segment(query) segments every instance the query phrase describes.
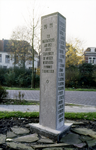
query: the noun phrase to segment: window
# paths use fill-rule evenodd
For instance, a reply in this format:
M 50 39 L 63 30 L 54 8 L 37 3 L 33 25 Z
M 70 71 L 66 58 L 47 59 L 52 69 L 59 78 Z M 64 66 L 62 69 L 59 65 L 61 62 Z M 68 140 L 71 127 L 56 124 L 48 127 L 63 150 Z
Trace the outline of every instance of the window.
M 88 59 L 88 63 L 95 64 L 96 64 L 96 57 L 89 57 Z
M 87 48 L 86 52 L 87 50 L 87 52 L 91 52 L 91 48 Z
M 2 54 L 0 54 L 0 62 L 2 62 Z
M 7 69 L 7 66 L 3 66 L 4 69 Z
M 5 57 L 5 63 L 10 63 L 10 57 L 11 56 L 7 55 Z

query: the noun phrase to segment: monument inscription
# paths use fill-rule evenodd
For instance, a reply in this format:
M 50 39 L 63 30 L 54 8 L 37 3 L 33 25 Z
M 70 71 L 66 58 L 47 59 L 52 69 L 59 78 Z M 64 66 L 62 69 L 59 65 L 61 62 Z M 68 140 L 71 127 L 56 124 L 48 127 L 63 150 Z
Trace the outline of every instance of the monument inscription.
M 32 131 L 36 131 L 36 132 L 48 137 L 57 140 L 55 141 L 59 141 L 61 136 L 67 132 L 70 128 L 72 124 L 66 123 L 64 123 L 64 115 L 65 95 L 65 49 L 66 29 L 66 20 L 62 15 L 58 13 L 54 13 L 43 17 L 41 19 L 41 56 L 40 61 L 41 59 L 40 66 L 40 113 L 39 124 L 30 124 Z
M 39 121 L 41 125 L 46 126 L 53 129 L 57 129 L 61 128 L 64 124 L 64 111 L 65 87 L 65 50 L 66 24 L 66 20 L 62 15 L 58 13 L 55 13 L 50 15 L 42 17 L 41 20 L 41 26 L 42 24 L 41 33 L 41 47 L 42 51 L 41 58 L 41 73 L 40 78 L 41 82 L 40 87 L 40 121 Z

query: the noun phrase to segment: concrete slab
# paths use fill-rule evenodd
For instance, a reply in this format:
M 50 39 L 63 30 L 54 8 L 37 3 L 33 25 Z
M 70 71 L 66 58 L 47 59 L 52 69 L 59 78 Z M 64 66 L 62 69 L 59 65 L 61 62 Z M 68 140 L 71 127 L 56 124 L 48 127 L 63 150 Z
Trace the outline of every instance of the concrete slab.
M 28 135 L 27 135 L 19 137 L 13 139 L 14 142 L 21 142 L 26 143 L 24 142 L 29 143 L 30 143 L 38 141 L 39 139 L 37 134 L 30 134 Z
M 14 111 L 29 112 L 39 112 L 39 105 L 0 105 L 0 111 L 8 111 L 9 112 Z M 96 112 L 96 107 L 94 106 L 65 106 L 65 112 Z
M 27 128 L 17 127 L 19 126 L 14 126 L 10 129 L 14 132 L 13 133 L 20 135 L 24 134 L 28 134 L 30 132 Z
M 12 142 L 6 142 L 7 146 L 13 149 L 18 150 L 22 150 L 20 149 L 25 150 L 25 149 L 28 150 L 33 150 L 33 148 L 29 146 L 24 145 L 26 144 Z
M 30 129 L 33 133 L 34 132 L 39 133 L 37 134 L 44 135 L 46 138 L 46 134 L 48 138 L 49 137 L 51 139 L 56 140 L 54 141 L 59 141 L 62 136 L 62 135 L 66 134 L 67 131 L 71 128 L 72 124 L 73 123 L 65 123 L 64 126 L 57 130 L 49 128 L 50 127 L 46 127 L 39 124 L 31 123 L 30 125 L 29 123 Z

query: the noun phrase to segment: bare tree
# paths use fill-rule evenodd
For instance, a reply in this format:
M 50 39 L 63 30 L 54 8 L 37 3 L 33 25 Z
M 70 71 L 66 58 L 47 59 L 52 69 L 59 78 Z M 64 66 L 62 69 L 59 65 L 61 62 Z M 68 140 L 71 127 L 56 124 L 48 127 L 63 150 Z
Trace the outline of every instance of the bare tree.
M 21 33 L 18 32 L 18 36 L 19 34 L 23 41 L 24 40 L 25 40 L 29 42 L 32 47 L 30 50 L 30 54 L 32 59 L 32 75 L 31 84 L 31 88 L 35 87 L 34 86 L 34 54 L 36 50 L 40 55 L 40 30 L 41 32 L 40 28 L 41 30 L 40 24 L 41 26 L 41 14 L 45 13 L 44 12 L 44 10 L 46 7 L 45 8 L 43 3 L 43 10 L 41 6 L 40 7 L 40 2 L 35 0 L 33 0 L 33 5 L 31 2 L 30 5 L 31 7 L 29 8 L 28 6 L 28 16 L 30 17 L 25 18 L 23 15 L 23 17 L 26 23 L 27 29 L 26 31 L 26 29 Z M 27 30 L 27 34 L 26 32 Z
M 41 12 L 37 10 L 40 10 L 40 6 L 37 4 L 38 2 L 36 4 L 36 0 L 34 0 L 33 2 L 33 6 L 32 4 L 29 5 L 34 7 L 32 8 L 34 9 L 30 8 L 32 9 L 28 8 L 29 18 L 29 20 L 24 18 L 27 26 L 30 31 L 30 35 L 29 36 L 30 42 L 32 46 L 32 77 L 31 84 L 31 88 L 34 88 L 34 55 L 35 49 L 38 53 L 40 52 L 39 47 L 40 49 L 40 31 L 41 27 L 40 26 L 41 22 L 40 24 L 41 17 L 39 13 L 37 12 Z M 33 11 L 30 11 L 31 10 Z
M 9 50 L 12 58 L 13 56 L 14 58 L 14 69 L 17 63 L 19 64 L 21 62 L 22 65 L 23 63 L 23 67 L 25 70 L 25 62 L 30 59 L 29 55 L 30 45 L 27 41 L 28 33 L 28 29 L 27 31 L 26 27 L 17 27 L 12 33 L 11 38 L 8 44 Z

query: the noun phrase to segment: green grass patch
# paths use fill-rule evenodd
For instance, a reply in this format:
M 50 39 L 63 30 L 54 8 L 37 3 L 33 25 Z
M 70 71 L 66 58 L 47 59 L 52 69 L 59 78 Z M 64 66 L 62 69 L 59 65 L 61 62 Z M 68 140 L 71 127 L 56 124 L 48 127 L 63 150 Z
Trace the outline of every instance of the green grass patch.
M 0 112 L 0 119 L 5 118 L 9 118 L 13 117 L 22 118 L 37 117 L 39 117 L 39 112 L 18 112 L 20 111 L 16 112 L 10 112 L 4 111 L 6 112 Z M 96 112 L 82 113 L 67 113 L 66 111 L 65 116 L 65 118 L 68 119 L 75 119 L 90 120 L 96 120 Z
M 96 91 L 96 89 L 90 88 L 91 89 L 83 88 L 75 88 L 77 89 L 73 88 L 65 88 L 65 91 Z M 32 88 L 26 88 L 12 87 L 6 87 L 2 86 L 7 90 L 40 90 L 40 88 L 34 88 L 36 89 Z
M 10 112 L 4 111 L 6 112 L 0 112 L 0 119 L 5 118 L 17 117 L 18 118 L 24 118 L 28 117 L 26 118 L 33 117 L 39 117 L 39 112 L 24 112 L 26 113 L 18 111 L 17 112 L 13 111 L 15 112 Z
M 65 106 L 76 106 L 81 107 L 85 105 L 74 104 L 70 103 L 65 103 Z
M 0 104 L 7 105 L 39 105 L 39 102 L 33 101 L 35 102 L 23 100 L 19 100 L 15 99 L 17 100 L 13 99 L 8 99 L 6 100 L 2 100 L 2 102 Z
M 25 88 L 13 87 L 4 87 L 4 86 L 2 87 L 6 89 L 4 90 L 40 90 L 40 88 Z
M 84 119 L 89 120 L 96 120 L 96 112 L 82 113 L 84 112 L 80 113 L 70 113 L 66 112 L 65 114 L 65 118 L 70 119 L 81 119 L 86 120 Z
M 73 88 L 65 88 L 65 91 L 96 91 L 96 89 L 91 89 L 79 88 L 75 88 L 77 89 Z

